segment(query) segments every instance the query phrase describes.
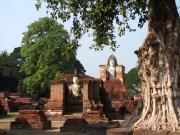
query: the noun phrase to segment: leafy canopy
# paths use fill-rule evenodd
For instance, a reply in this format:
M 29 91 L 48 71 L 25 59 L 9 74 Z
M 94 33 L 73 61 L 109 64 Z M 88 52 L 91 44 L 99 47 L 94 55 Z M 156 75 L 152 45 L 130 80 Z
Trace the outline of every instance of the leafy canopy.
M 18 89 L 17 87 L 20 80 L 21 79 L 24 77 L 24 74 L 19 72 L 20 70 L 20 68 L 23 62 L 23 58 L 21 58 L 20 52 L 20 48 L 18 47 L 19 48 L 14 48 L 14 51 L 10 54 L 9 55 L 7 51 L 1 51 L 0 56 L 0 91 L 4 91 L 15 92 L 20 91 L 23 89 Z
M 57 21 L 54 20 L 50 18 L 44 17 L 46 18 L 41 18 L 37 21 L 34 22 L 27 26 L 28 30 L 22 34 L 25 36 L 23 36 L 21 50 L 21 54 L 26 60 L 23 64 L 20 71 L 24 71 L 26 73 L 26 77 L 23 81 L 27 88 L 27 93 L 31 95 L 34 91 L 39 90 L 45 86 L 49 84 L 49 80 L 53 80 L 56 76 L 65 73 L 73 73 L 74 71 L 74 66 L 76 58 L 76 56 L 75 58 L 76 53 L 75 51 L 69 52 L 69 56 L 68 60 L 64 55 L 61 54 L 66 50 L 70 41 L 70 37 L 67 31 L 64 29 L 62 24 L 58 24 Z
M 23 78 L 24 74 L 23 76 L 23 73 L 18 72 L 20 71 L 20 66 L 21 66 L 23 62 L 23 58 L 21 58 L 20 52 L 20 48 L 18 47 L 19 48 L 15 48 L 11 54 L 8 54 L 7 51 L 2 51 L 0 54 L 0 70 L 3 76 L 7 76 L 17 78 L 17 79 L 19 78 Z
M 86 71 L 80 61 L 76 59 L 75 64 L 74 66 L 78 74 L 85 74 Z
M 63 23 L 64 22 L 68 21 L 72 16 L 73 20 L 73 25 L 71 29 L 71 31 L 74 37 L 74 41 L 72 45 L 72 48 L 77 48 L 81 45 L 78 44 L 78 39 L 81 39 L 82 35 L 89 32 L 91 29 L 93 32 L 89 34 L 92 34 L 94 43 L 89 47 L 97 50 L 101 50 L 106 46 L 110 46 L 111 50 L 115 51 L 115 49 L 119 47 L 116 43 L 115 38 L 116 38 L 114 34 L 115 30 L 114 24 L 115 22 L 118 26 L 118 30 L 119 36 L 120 36 L 124 35 L 126 30 L 133 31 L 135 31 L 135 29 L 131 28 L 129 22 L 130 20 L 134 20 L 137 17 L 139 17 L 139 21 L 138 26 L 141 28 L 145 22 L 146 22 L 148 13 L 147 8 L 147 0 L 44 0 L 47 4 L 47 8 L 52 10 L 51 15 L 55 19 L 59 18 L 63 20 Z M 42 0 L 37 0 L 37 2 L 35 5 L 38 10 L 41 6 Z
M 128 95 L 131 97 L 133 97 L 135 93 L 136 94 L 138 90 L 138 88 L 142 87 L 141 86 L 141 81 L 138 75 L 137 69 L 135 68 L 131 69 L 128 73 L 125 74 L 125 82 L 126 88 L 128 91 Z
M 0 54 L 0 58 L 7 57 L 10 55 L 8 54 L 7 50 L 3 50 L 5 51 L 1 51 Z
M 126 89 L 130 89 L 134 83 L 137 87 L 139 87 L 141 86 L 141 81 L 138 75 L 137 69 L 135 68 L 131 69 L 128 73 L 125 74 L 125 81 Z

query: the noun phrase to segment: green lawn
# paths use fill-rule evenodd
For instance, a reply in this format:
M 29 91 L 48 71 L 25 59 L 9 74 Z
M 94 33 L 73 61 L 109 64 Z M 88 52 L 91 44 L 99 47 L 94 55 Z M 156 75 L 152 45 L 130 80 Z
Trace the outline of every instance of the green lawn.
M 8 116 L 0 116 L 0 121 L 3 120 L 15 120 L 16 116 L 20 113 L 16 112 L 10 112 L 6 115 Z
M 8 134 L 21 135 L 86 135 L 82 133 L 81 133 L 65 132 L 67 133 L 61 132 L 60 131 L 60 126 L 62 126 L 62 123 L 60 122 L 56 122 L 52 123 L 52 128 L 48 130 L 10 130 L 10 122 L 8 122 L 10 120 L 14 121 L 16 116 L 18 115 L 18 112 L 11 112 L 6 116 L 0 116 L 0 133 L 4 132 L 4 131 L 8 133 Z M 6 122 L 3 121 L 7 120 L 9 120 Z
M 20 135 L 86 135 L 84 134 L 80 133 L 76 133 L 70 132 L 72 133 L 68 132 L 64 133 L 56 132 L 51 132 L 47 130 L 9 130 L 5 131 L 9 134 Z

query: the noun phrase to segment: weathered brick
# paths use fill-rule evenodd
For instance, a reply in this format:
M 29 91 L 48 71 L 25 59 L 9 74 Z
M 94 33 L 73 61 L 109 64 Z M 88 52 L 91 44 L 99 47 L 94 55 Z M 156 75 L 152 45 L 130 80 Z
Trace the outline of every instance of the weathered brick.
M 20 109 L 19 114 L 15 119 L 16 121 L 27 122 L 38 122 L 47 121 L 47 117 L 46 116 L 44 113 L 44 111 L 40 110 L 21 110 Z

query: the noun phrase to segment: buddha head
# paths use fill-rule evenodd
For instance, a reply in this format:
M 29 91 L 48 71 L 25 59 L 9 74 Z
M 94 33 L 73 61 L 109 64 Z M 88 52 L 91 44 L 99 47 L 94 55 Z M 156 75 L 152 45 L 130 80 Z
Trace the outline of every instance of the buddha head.
M 117 65 L 117 61 L 115 56 L 113 55 L 111 55 L 108 59 L 107 66 L 110 67 L 115 67 Z
M 76 70 L 75 69 L 75 74 L 73 76 L 73 82 L 74 84 L 78 84 L 79 82 L 79 77 Z

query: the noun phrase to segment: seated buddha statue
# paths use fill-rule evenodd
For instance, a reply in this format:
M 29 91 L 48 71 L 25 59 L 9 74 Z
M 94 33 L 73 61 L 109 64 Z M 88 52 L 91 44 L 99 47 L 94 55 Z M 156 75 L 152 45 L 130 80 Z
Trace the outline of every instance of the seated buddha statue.
M 117 61 L 115 56 L 113 55 L 111 55 L 108 59 L 106 71 L 106 76 L 107 80 L 111 80 L 116 78 L 116 69 Z
M 79 78 L 77 73 L 75 71 L 75 74 L 73 76 L 73 83 L 75 83 L 69 86 L 69 90 L 68 97 L 73 98 L 77 98 L 82 97 L 83 93 L 83 89 L 81 87 L 79 83 Z

